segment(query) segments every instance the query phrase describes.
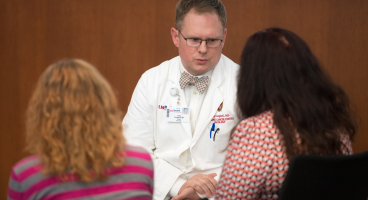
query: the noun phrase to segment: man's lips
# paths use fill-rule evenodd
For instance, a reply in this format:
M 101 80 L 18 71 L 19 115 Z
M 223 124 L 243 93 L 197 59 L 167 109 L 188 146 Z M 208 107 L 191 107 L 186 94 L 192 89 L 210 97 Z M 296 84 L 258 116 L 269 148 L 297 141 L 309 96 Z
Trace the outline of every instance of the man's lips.
M 207 59 L 195 59 L 196 61 L 197 62 L 201 64 L 203 64 L 207 62 L 209 60 Z

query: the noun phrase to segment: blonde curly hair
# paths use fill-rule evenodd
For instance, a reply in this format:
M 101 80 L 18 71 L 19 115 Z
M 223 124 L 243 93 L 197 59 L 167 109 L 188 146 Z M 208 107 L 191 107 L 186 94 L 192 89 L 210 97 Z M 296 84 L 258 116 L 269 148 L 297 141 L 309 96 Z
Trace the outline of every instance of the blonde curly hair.
M 94 67 L 85 61 L 78 59 L 72 59 L 70 60 L 63 60 L 49 66 L 41 76 L 29 104 L 27 112 L 26 130 L 27 134 L 27 149 L 32 153 L 40 156 L 43 165 L 43 169 L 46 174 L 58 176 L 63 180 L 67 179 L 66 173 L 74 173 L 79 176 L 80 180 L 86 182 L 90 182 L 96 180 L 103 180 L 108 177 L 104 171 L 105 167 L 114 167 L 124 165 L 124 160 L 122 156 L 125 140 L 122 133 L 122 114 L 118 107 L 115 95 L 110 85 Z

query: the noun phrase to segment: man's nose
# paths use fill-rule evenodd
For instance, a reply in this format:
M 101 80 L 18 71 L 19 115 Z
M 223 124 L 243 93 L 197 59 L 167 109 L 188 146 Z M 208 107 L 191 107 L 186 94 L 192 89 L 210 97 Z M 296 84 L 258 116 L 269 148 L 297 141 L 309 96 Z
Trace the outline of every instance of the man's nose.
M 204 40 L 203 40 L 198 48 L 199 53 L 205 54 L 206 53 L 207 53 L 208 48 L 206 43 L 208 42 Z

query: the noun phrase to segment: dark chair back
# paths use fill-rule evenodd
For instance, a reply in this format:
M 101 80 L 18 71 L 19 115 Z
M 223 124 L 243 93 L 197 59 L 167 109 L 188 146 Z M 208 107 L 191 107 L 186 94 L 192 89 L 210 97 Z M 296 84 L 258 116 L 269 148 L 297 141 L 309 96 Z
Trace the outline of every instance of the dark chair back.
M 280 191 L 279 200 L 302 200 L 306 199 L 311 200 L 325 200 L 329 199 L 334 200 L 367 200 L 368 194 L 368 151 L 356 154 L 349 156 L 312 156 L 300 155 L 293 158 L 290 162 L 287 174 Z

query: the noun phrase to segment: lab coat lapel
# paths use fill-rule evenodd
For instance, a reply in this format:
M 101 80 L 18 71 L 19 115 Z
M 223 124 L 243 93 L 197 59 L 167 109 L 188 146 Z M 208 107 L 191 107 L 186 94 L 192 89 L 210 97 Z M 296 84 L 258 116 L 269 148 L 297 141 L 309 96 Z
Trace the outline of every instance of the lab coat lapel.
M 176 107 L 188 107 L 184 92 L 184 90 L 180 88 L 179 80 L 181 75 L 179 67 L 181 61 L 179 56 L 179 61 L 171 66 L 169 74 L 169 79 L 172 83 L 171 88 L 177 88 L 179 92 L 180 98 L 180 104 L 177 104 L 178 96 L 174 96 L 176 97 L 170 95 L 170 100 L 171 106 Z M 191 127 L 190 123 L 181 123 L 184 129 L 188 136 L 188 137 L 192 138 L 192 134 Z
M 207 92 L 201 108 L 198 120 L 194 134 L 193 139 L 195 142 L 192 146 L 196 143 L 199 138 L 203 133 L 208 125 L 215 114 L 220 104 L 223 102 L 224 98 L 219 88 L 224 81 L 226 71 L 224 70 L 225 66 L 223 59 L 220 59 L 220 60 L 217 66 L 215 67 L 211 77 L 210 83 L 207 89 Z

